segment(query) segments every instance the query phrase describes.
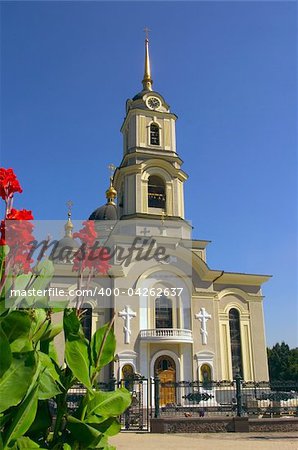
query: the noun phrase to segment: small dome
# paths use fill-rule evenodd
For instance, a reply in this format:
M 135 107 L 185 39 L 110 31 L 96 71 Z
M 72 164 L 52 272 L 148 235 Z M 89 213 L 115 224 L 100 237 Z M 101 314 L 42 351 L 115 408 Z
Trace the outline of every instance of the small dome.
M 138 100 L 143 98 L 143 97 L 146 93 L 150 93 L 153 91 L 146 90 L 142 90 L 142 91 L 135 95 L 132 99 L 134 101 Z
M 70 247 L 74 249 L 78 249 L 79 247 L 79 245 L 74 238 L 68 237 L 66 236 L 59 240 L 59 245 L 58 243 L 57 249 L 65 247 Z
M 96 220 L 94 221 L 101 220 L 117 220 L 117 208 L 115 204 L 111 202 L 110 202 L 98 208 L 90 215 L 89 220 Z
M 97 221 L 102 220 L 112 220 L 116 221 L 118 219 L 117 208 L 117 207 L 114 201 L 117 195 L 117 192 L 113 185 L 113 180 L 111 175 L 110 180 L 110 185 L 106 192 L 107 203 L 98 208 L 89 216 L 89 220 L 93 220 Z
M 50 259 L 55 263 L 72 263 L 72 260 L 74 255 L 79 248 L 80 247 L 77 241 L 73 238 L 68 236 L 64 236 L 63 238 L 58 241 L 58 244 L 56 248 L 54 248 L 50 256 Z

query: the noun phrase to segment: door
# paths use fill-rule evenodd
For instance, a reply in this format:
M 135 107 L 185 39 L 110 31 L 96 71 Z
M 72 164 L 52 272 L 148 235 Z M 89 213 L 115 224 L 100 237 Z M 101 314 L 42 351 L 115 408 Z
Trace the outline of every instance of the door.
M 170 356 L 164 355 L 158 358 L 155 363 L 154 370 L 155 374 L 159 377 L 160 381 L 160 406 L 172 405 L 176 403 L 176 392 L 175 388 L 176 376 L 176 366 L 174 361 Z

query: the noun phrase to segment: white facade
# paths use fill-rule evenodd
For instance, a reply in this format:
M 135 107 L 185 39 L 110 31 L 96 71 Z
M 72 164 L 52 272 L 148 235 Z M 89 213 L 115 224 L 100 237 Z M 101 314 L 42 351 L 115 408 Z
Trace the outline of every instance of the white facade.
M 268 374 L 261 285 L 270 278 L 265 275 L 256 275 L 233 273 L 210 269 L 207 264 L 206 249 L 209 242 L 191 239 L 191 226 L 184 219 L 184 198 L 183 187 L 188 175 L 181 169 L 182 163 L 176 148 L 176 117 L 160 94 L 152 90 L 152 79 L 145 70 L 146 88 L 132 99 L 127 101 L 125 118 L 121 130 L 123 134 L 123 160 L 114 173 L 113 184 L 118 194 L 117 208 L 119 221 L 109 241 L 113 245 L 128 248 L 136 236 L 144 249 L 154 239 L 156 248 L 165 247 L 168 259 L 162 263 L 155 259 L 136 261 L 126 265 L 115 257 L 108 277 L 98 279 L 95 283 L 104 288 L 118 289 L 121 295 L 111 295 L 109 308 L 95 307 L 92 313 L 92 331 L 110 319 L 114 310 L 116 315 L 114 327 L 117 341 L 117 357 L 113 366 L 103 374 L 106 379 L 113 375 L 120 380 L 128 368 L 146 377 L 153 377 L 157 372 L 163 381 L 202 380 L 206 377 L 216 380 L 230 380 L 234 378 L 236 368 L 246 381 L 268 380 Z M 71 270 L 61 264 L 56 269 L 65 274 L 59 282 L 67 286 Z M 102 305 L 103 297 L 94 298 L 95 305 Z M 156 295 L 162 292 L 162 298 Z

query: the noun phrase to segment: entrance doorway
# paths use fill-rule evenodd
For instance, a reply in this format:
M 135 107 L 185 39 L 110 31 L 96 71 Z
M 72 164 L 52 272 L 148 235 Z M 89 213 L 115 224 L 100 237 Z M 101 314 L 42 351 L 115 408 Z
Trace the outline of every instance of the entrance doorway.
M 163 356 L 158 357 L 154 365 L 154 373 L 159 377 L 160 381 L 160 406 L 164 406 L 176 403 L 176 392 L 174 384 L 176 381 L 176 364 L 172 358 L 166 355 L 161 355 Z

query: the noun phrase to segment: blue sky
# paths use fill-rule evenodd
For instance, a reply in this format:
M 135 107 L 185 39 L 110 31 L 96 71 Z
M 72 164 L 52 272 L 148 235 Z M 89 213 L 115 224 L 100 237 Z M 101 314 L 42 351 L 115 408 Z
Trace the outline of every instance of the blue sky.
M 292 346 L 297 346 L 297 57 L 297 4 L 293 2 L 238 2 L 1 2 L 1 166 L 14 168 L 25 192 L 16 199 L 16 207 L 32 209 L 36 219 L 63 219 L 66 215 L 66 201 L 71 198 L 74 202 L 73 215 L 76 220 L 84 218 L 105 201 L 104 194 L 108 181 L 108 163 L 120 164 L 122 154 L 122 138 L 119 130 L 125 113 L 125 101 L 141 90 L 143 62 L 143 27 L 148 26 L 151 30 L 150 45 L 154 88 L 163 95 L 179 118 L 177 125 L 178 152 L 185 162 L 183 167 L 190 177 L 185 186 L 186 217 L 194 224 L 194 237 L 210 240 L 208 263 L 211 268 L 242 272 L 273 274 L 272 280 L 264 286 L 267 339 L 268 345 L 284 340 Z

